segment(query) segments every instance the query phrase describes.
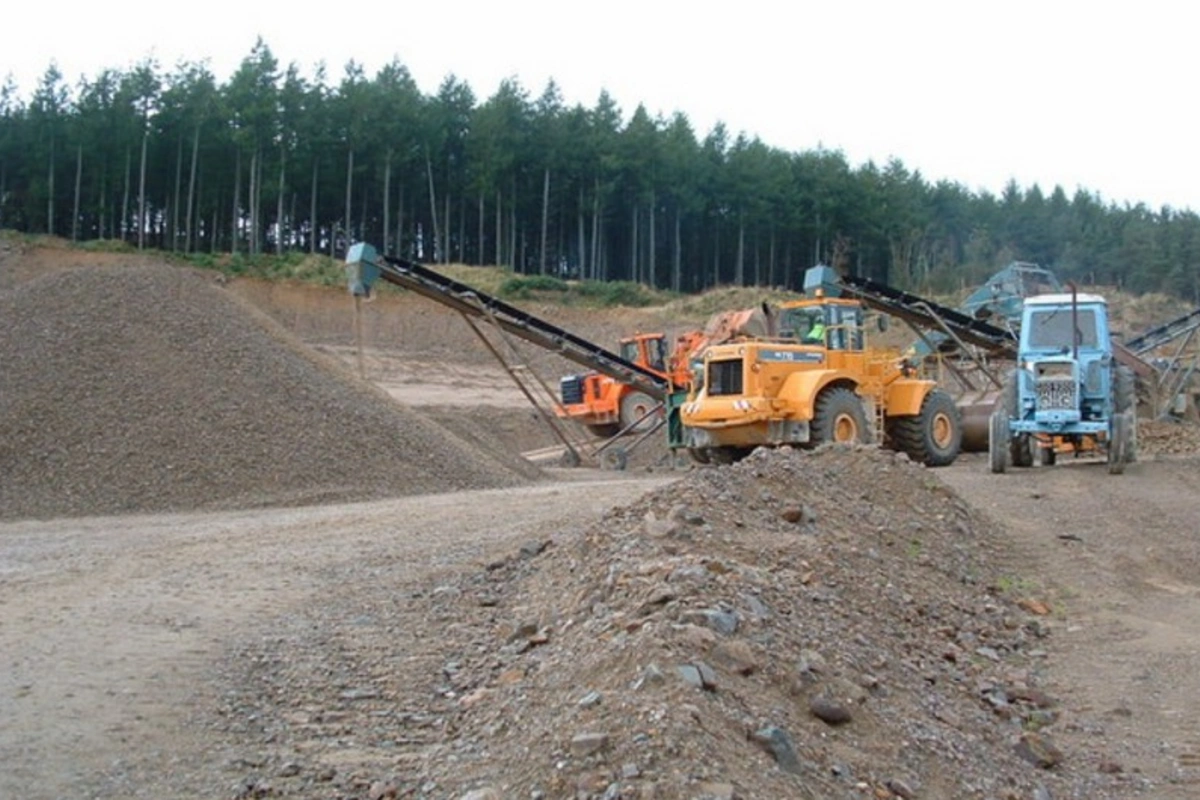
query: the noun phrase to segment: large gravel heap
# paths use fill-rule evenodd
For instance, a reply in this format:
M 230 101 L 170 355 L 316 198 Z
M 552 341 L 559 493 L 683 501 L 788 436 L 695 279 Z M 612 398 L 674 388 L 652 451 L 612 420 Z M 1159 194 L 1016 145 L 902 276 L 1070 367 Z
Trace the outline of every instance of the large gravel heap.
M 352 601 L 273 628 L 279 642 L 261 637 L 230 656 L 242 690 L 228 695 L 222 713 L 243 762 L 240 796 L 491 799 L 506 798 L 810 798 L 1126 798 L 1141 788 L 1123 749 L 1061 706 L 1040 677 L 1056 618 L 1023 576 L 1006 571 L 1008 546 L 995 526 L 964 503 L 933 472 L 885 450 L 830 447 L 814 451 L 760 450 L 733 467 L 705 467 L 610 514 L 596 526 L 528 543 L 510 556 L 425 586 L 394 584 L 383 574 Z
M 289 505 L 514 485 L 526 482 L 538 474 L 526 461 L 481 451 L 359 381 L 331 361 L 320 360 L 277 325 L 200 274 L 179 267 L 140 267 L 67 270 L 25 282 L 0 295 L 0 519 Z

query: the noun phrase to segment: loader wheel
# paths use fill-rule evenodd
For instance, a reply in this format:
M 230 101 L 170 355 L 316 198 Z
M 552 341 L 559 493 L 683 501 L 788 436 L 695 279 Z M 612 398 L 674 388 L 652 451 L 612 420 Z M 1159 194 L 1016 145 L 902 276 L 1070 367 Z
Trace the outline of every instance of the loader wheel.
M 956 459 L 961 449 L 962 433 L 961 416 L 951 397 L 941 390 L 933 390 L 926 395 L 919 414 L 915 416 L 898 417 L 891 424 L 891 437 L 895 448 L 905 452 L 913 460 L 932 467 L 949 465 Z
M 688 452 L 693 461 L 699 464 L 708 465 L 711 461 L 708 448 L 688 448 Z
M 729 446 L 714 447 L 709 449 L 709 456 L 711 463 L 719 465 L 729 465 L 737 462 L 749 454 L 750 450 L 744 448 Z
M 868 432 L 865 414 L 861 402 L 854 392 L 845 388 L 832 388 L 821 393 L 817 399 L 812 423 L 813 441 L 818 444 L 829 443 L 849 444 L 866 442 Z
M 989 466 L 991 473 L 1005 473 L 1009 434 L 1007 413 L 1002 409 L 993 412 L 989 420 Z
M 1130 416 L 1126 413 L 1119 413 L 1114 415 L 1111 421 L 1110 434 L 1108 445 L 1108 470 L 1110 474 L 1117 475 L 1122 474 L 1127 460 L 1127 452 L 1130 436 Z
M 620 428 L 640 433 L 649 430 L 654 427 L 660 416 L 649 413 L 661 405 L 643 392 L 635 391 L 623 396 L 620 405 Z

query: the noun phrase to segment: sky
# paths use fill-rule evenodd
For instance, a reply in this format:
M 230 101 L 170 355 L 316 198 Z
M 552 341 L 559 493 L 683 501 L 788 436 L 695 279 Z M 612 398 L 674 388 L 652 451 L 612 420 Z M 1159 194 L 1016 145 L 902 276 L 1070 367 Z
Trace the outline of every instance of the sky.
M 107 67 L 126 70 L 151 57 L 167 72 L 182 61 L 205 61 L 221 83 L 230 77 L 260 36 L 283 66 L 294 63 L 309 77 L 320 62 L 335 85 L 352 58 L 370 75 L 395 58 L 406 66 L 422 91 L 431 95 L 449 75 L 467 83 L 481 103 L 506 79 L 515 79 L 535 100 L 553 78 L 568 105 L 593 106 L 605 90 L 628 118 L 640 103 L 652 116 L 684 113 L 701 139 L 717 124 L 786 151 L 840 150 L 854 167 L 897 159 L 930 182 L 945 180 L 998 195 L 1011 180 L 1023 189 L 1086 191 L 1104 202 L 1200 210 L 1200 110 L 1195 93 L 1200 71 L 1200 47 L 1194 42 L 1200 6 L 1162 0 L 1116 4 L 1059 0 L 988 2 L 932 0 L 783 0 L 712 4 L 671 0 L 611 0 L 593 5 L 551 0 L 397 0 L 389 4 L 344 0 L 330 5 L 262 0 L 215 0 L 191 5 L 132 0 L 66 1 L 47 6 L 28 2 L 6 10 L 0 32 L 0 81 L 11 75 L 26 100 L 53 61 L 71 86 Z

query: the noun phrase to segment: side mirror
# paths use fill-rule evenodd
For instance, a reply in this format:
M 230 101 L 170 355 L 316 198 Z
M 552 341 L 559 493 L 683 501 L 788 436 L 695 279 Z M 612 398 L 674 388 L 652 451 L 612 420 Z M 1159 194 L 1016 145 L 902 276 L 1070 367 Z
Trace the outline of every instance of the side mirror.
M 876 324 L 879 332 L 887 332 L 889 325 L 889 318 L 885 315 L 880 314 L 876 319 Z

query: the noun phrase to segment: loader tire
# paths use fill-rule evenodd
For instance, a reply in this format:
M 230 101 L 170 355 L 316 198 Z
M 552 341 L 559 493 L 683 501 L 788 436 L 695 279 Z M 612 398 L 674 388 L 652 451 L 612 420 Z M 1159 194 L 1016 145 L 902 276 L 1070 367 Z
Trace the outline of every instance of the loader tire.
M 952 398 L 942 390 L 932 390 L 925 396 L 919 415 L 898 417 L 891 424 L 891 436 L 894 447 L 906 453 L 913 460 L 931 467 L 945 466 L 954 462 L 960 452 L 962 439 L 962 425 L 960 413 Z
M 625 395 L 620 401 L 620 428 L 639 433 L 652 429 L 658 423 L 659 415 L 649 413 L 660 405 L 644 392 L 634 391 Z
M 836 387 L 824 391 L 817 397 L 812 424 L 812 440 L 814 444 L 837 443 L 841 444 L 862 443 L 867 442 L 868 430 L 866 416 L 858 396 L 851 389 Z
M 745 457 L 749 451 L 743 448 L 728 446 L 717 446 L 709 449 L 709 457 L 712 464 L 719 465 L 730 465 L 735 463 Z

